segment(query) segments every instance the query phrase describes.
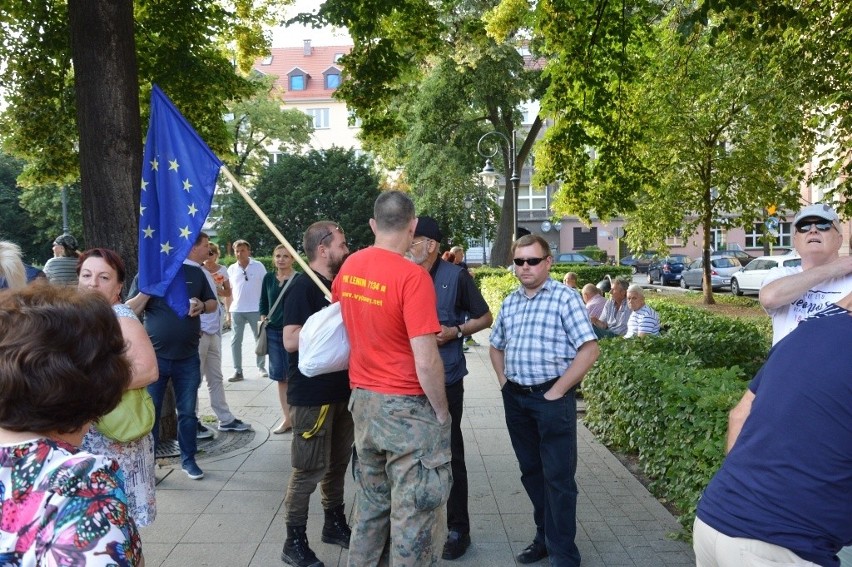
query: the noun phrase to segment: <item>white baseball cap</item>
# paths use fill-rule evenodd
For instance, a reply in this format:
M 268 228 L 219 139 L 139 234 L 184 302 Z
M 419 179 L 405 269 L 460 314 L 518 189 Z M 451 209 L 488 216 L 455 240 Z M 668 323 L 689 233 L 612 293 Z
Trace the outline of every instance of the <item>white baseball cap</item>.
M 833 208 L 825 204 L 817 203 L 808 206 L 799 211 L 794 218 L 793 225 L 796 226 L 801 220 L 809 218 L 820 218 L 833 223 L 837 223 L 839 220 L 839 216 Z

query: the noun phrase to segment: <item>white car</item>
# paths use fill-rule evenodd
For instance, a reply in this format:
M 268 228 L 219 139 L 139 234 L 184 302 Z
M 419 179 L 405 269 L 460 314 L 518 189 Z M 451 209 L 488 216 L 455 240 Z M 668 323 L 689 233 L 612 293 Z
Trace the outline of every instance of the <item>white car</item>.
M 762 256 L 754 259 L 739 271 L 732 275 L 730 284 L 731 288 L 731 293 L 735 295 L 742 295 L 744 291 L 755 292 L 759 292 L 763 284 L 764 279 L 770 270 L 776 267 L 793 267 L 801 265 L 801 258 L 796 252 L 781 256 Z

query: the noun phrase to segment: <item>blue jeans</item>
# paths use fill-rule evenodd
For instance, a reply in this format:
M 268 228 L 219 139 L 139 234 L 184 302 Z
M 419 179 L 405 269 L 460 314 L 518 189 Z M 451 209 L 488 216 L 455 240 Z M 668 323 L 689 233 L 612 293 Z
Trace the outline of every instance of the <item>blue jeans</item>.
M 580 554 L 575 542 L 576 530 L 576 511 L 578 491 L 575 480 L 577 461 L 577 443 L 576 402 L 573 389 L 560 399 L 553 401 L 544 400 L 544 393 L 523 393 L 511 390 L 507 384 L 502 391 L 506 422 L 512 445 L 519 463 L 522 483 L 534 508 L 534 519 L 537 529 L 535 540 L 546 544 L 552 567 L 576 567 L 580 565 Z
M 274 329 L 267 326 L 266 330 L 267 340 L 267 353 L 269 357 L 269 376 L 271 380 L 287 382 L 289 362 L 288 354 L 284 348 L 283 343 L 283 329 Z
M 163 400 L 168 382 L 170 378 L 174 389 L 178 418 L 178 438 L 182 464 L 194 461 L 197 448 L 196 436 L 197 430 L 197 418 L 196 414 L 197 392 L 201 382 L 200 359 L 197 353 L 185 359 L 173 360 L 157 357 L 159 373 L 159 380 L 147 387 L 148 391 L 152 398 L 155 408 L 155 421 L 153 432 L 155 448 L 158 442 L 159 426 Z

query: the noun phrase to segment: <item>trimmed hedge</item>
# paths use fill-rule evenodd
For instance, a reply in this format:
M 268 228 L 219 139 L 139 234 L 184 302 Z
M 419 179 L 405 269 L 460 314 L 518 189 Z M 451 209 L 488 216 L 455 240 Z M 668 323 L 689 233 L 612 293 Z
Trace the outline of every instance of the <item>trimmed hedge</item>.
M 765 361 L 771 341 L 766 326 L 749 321 L 728 318 L 656 298 L 649 298 L 648 302 L 659 314 L 666 332 L 660 337 L 625 340 L 613 339 L 600 341 L 601 355 L 583 382 L 583 393 L 586 404 L 585 423 L 604 444 L 619 450 L 637 454 L 642 471 L 651 479 L 651 490 L 658 497 L 672 502 L 683 513 L 678 520 L 688 532 L 693 521 L 699 496 L 723 462 L 728 412 L 744 393 L 748 382 Z

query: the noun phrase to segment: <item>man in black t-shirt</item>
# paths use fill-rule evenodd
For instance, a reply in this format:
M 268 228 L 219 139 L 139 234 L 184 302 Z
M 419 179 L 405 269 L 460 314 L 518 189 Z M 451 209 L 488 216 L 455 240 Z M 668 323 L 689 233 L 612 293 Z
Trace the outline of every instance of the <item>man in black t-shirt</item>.
M 344 482 L 354 439 L 353 421 L 348 409 L 350 390 L 348 372 L 342 371 L 310 377 L 303 376 L 298 368 L 298 346 L 300 330 L 308 318 L 330 304 L 323 292 L 310 277 L 300 277 L 293 281 L 283 300 L 284 345 L 289 354 L 288 392 L 293 428 L 291 459 L 292 471 L 285 497 L 287 534 L 282 556 L 283 562 L 296 567 L 318 564 L 318 559 L 310 548 L 305 534 L 310 496 L 319 484 L 325 517 L 321 541 L 348 548 L 351 533 L 344 510 Z M 335 222 L 319 221 L 307 228 L 303 240 L 303 246 L 311 268 L 330 290 L 333 280 L 349 252 L 343 231 Z
M 162 403 L 169 379 L 173 385 L 178 416 L 178 438 L 181 456 L 182 469 L 189 478 L 196 480 L 203 478 L 204 474 L 195 461 L 197 425 L 196 407 L 197 403 L 197 391 L 201 381 L 199 346 L 201 330 L 199 314 L 218 311 L 218 302 L 201 268 L 184 263 L 174 278 L 182 278 L 185 282 L 190 302 L 189 314 L 184 318 L 179 318 L 164 298 L 156 297 L 139 292 L 138 285 L 138 275 L 134 278 L 126 303 L 138 315 L 144 314 L 144 325 L 156 353 L 159 371 L 159 380 L 147 387 L 154 404 L 156 417 L 153 432 L 155 444 L 157 444 Z M 190 256 L 200 247 L 208 248 L 208 237 L 202 233 L 196 240 Z

